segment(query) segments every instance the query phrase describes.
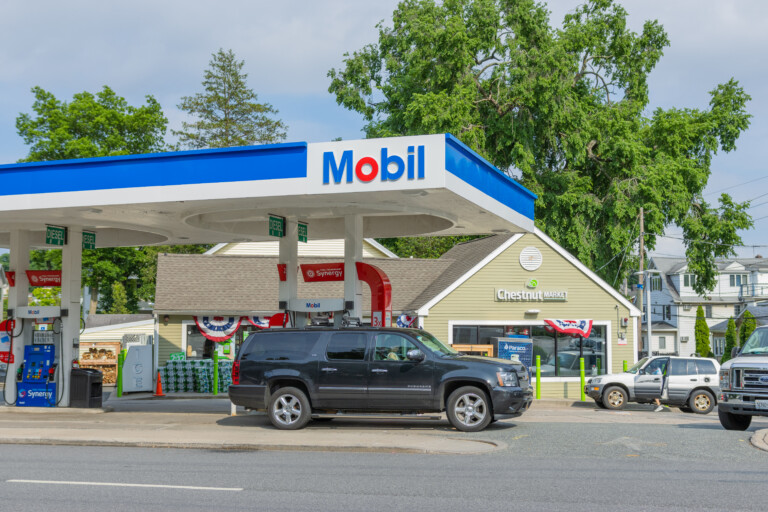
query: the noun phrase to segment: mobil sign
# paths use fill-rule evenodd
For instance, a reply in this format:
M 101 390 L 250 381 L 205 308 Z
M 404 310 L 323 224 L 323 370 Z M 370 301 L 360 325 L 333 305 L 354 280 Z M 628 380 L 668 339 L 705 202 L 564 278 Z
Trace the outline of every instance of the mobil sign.
M 313 183 L 323 186 L 320 190 L 331 192 L 343 192 L 359 190 L 395 190 L 403 188 L 426 188 L 440 185 L 438 181 L 444 168 L 445 155 L 444 142 L 444 135 L 430 136 L 405 137 L 386 139 L 372 139 L 357 141 L 311 144 L 309 150 L 309 175 Z

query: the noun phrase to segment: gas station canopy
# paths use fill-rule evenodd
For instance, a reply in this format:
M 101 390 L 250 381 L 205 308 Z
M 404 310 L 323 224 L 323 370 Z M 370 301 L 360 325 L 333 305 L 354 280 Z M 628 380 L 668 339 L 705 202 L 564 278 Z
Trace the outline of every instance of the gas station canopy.
M 363 237 L 504 233 L 533 230 L 535 195 L 496 169 L 451 134 L 433 135 L 319 143 L 297 143 L 34 163 L 0 165 L 0 247 L 10 247 L 10 233 L 16 230 L 28 230 L 30 246 L 45 247 L 46 225 L 78 226 L 96 234 L 96 247 L 255 241 L 270 239 L 268 224 L 271 215 L 308 223 L 309 239 L 345 238 L 345 217 L 361 216 Z

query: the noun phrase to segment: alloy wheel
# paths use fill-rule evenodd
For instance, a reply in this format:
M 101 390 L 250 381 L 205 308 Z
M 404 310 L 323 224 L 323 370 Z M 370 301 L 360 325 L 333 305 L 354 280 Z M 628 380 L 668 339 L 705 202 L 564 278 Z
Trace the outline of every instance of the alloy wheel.
M 301 404 L 298 398 L 292 395 L 284 395 L 275 402 L 273 406 L 273 417 L 280 423 L 287 426 L 296 423 L 301 416 Z
M 467 393 L 460 396 L 454 409 L 456 418 L 463 424 L 470 427 L 480 423 L 484 420 L 488 412 L 484 399 L 480 396 L 474 393 Z

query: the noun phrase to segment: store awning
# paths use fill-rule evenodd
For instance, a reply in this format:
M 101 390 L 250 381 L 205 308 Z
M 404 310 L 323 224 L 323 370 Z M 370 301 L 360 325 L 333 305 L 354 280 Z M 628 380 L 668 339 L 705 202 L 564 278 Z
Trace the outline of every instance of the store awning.
M 578 320 L 562 319 L 544 319 L 545 322 L 557 333 L 588 337 L 591 332 L 593 320 L 591 319 L 582 319 Z

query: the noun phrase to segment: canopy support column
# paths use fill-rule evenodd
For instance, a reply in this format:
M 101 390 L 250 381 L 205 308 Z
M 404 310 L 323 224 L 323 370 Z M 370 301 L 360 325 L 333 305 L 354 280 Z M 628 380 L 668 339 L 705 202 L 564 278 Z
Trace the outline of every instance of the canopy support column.
M 362 260 L 363 230 L 363 217 L 360 215 L 348 215 L 344 217 L 345 225 L 345 237 L 344 250 L 345 254 L 344 267 L 344 288 L 345 308 L 351 317 L 360 319 L 362 322 L 362 284 L 358 277 L 356 263 Z
M 9 319 L 17 313 L 20 308 L 28 306 L 28 297 L 29 283 L 26 271 L 29 267 L 30 245 L 30 232 L 25 230 L 11 230 L 10 237 L 9 270 L 15 273 L 15 286 L 9 287 L 8 300 L 8 311 L 15 311 L 14 315 L 9 314 Z M 13 346 L 12 355 L 13 363 L 9 362 L 6 369 L 7 375 L 5 393 L 5 398 L 10 402 L 15 403 L 17 392 L 15 376 L 18 368 L 23 362 L 25 340 L 28 336 L 31 341 L 30 325 L 22 327 L 24 320 L 16 319 L 13 331 L 22 335 L 13 340 Z
M 284 311 L 289 309 L 291 300 L 296 299 L 298 294 L 298 222 L 294 219 L 286 219 L 285 226 L 285 235 L 279 239 L 279 263 L 285 265 L 286 271 L 286 281 L 279 281 L 279 293 L 280 309 Z
M 70 382 L 72 363 L 74 359 L 78 358 L 79 342 L 81 311 L 81 284 L 82 262 L 82 227 L 68 227 L 68 242 L 62 248 L 61 310 L 67 310 L 67 316 L 62 316 L 61 349 L 61 354 L 59 358 L 59 365 L 61 388 L 61 399 L 59 406 L 68 408 L 70 399 Z

